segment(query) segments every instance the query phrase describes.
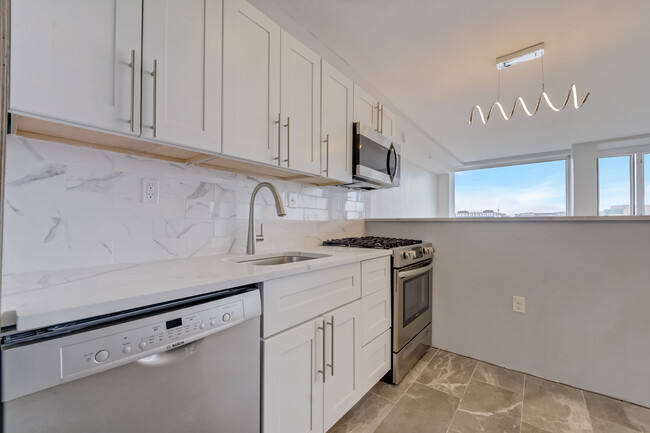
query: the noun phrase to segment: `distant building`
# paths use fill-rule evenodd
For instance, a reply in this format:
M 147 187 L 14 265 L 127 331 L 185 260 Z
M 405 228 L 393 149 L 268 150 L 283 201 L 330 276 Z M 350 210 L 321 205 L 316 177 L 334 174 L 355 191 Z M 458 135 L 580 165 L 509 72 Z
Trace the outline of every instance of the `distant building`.
M 456 217 L 463 218 L 494 218 L 507 217 L 507 214 L 492 210 L 474 211 L 467 211 L 463 210 L 456 212 Z
M 631 210 L 629 205 L 612 205 L 609 209 L 605 209 L 599 213 L 603 216 L 628 216 L 631 214 L 630 211 Z
M 566 212 L 564 211 L 558 211 L 556 212 L 530 212 L 518 213 L 514 215 L 517 217 L 555 217 L 566 216 Z

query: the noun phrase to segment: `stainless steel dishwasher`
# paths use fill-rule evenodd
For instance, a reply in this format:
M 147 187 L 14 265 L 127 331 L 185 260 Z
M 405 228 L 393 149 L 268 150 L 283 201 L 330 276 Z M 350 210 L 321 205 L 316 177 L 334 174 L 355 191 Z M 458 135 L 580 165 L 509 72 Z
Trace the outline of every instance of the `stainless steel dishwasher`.
M 2 396 L 5 433 L 124 433 L 133 432 L 252 433 L 260 431 L 260 319 L 261 307 L 259 289 L 246 287 L 149 307 L 37 331 L 4 337 L 2 351 Z

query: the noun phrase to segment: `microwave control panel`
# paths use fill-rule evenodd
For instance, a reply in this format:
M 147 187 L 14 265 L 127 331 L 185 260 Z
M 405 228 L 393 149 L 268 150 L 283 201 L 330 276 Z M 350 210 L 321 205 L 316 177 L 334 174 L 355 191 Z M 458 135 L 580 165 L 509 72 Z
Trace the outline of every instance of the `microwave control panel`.
M 176 348 L 197 340 L 215 332 L 219 329 L 236 324 L 244 319 L 244 302 L 240 300 L 235 302 L 198 311 L 185 311 L 165 313 L 162 321 L 160 316 L 149 318 L 153 323 L 144 326 L 140 324 L 132 329 L 99 338 L 70 345 L 61 348 L 61 375 L 63 379 L 85 373 L 92 369 L 103 370 L 116 363 L 123 364 L 127 362 Z M 146 318 L 134 322 L 147 321 Z

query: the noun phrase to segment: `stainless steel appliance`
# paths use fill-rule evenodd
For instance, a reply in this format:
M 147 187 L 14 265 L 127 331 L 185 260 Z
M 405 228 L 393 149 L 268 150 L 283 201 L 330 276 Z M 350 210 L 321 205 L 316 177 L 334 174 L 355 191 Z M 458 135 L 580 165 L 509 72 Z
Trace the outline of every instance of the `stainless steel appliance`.
M 245 287 L 127 312 L 109 317 L 102 317 L 4 337 L 2 349 L 2 396 L 5 433 L 195 432 L 200 433 L 216 432 L 247 433 L 260 432 L 260 294 L 256 287 Z
M 359 122 L 355 122 L 353 129 L 353 182 L 342 186 L 350 188 L 365 190 L 370 190 L 388 188 L 399 186 L 401 161 L 400 156 L 400 146 L 370 127 Z
M 393 270 L 392 285 L 392 369 L 386 378 L 396 384 L 400 382 L 431 344 L 432 296 L 431 291 L 434 248 L 431 243 L 416 240 L 380 237 L 362 237 L 329 240 L 322 243 L 326 246 L 338 246 L 392 249 L 392 266 Z

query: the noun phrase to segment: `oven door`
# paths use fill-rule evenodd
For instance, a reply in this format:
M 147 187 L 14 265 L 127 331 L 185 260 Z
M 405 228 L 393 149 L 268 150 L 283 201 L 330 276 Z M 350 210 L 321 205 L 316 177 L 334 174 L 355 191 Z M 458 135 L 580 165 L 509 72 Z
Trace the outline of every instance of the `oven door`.
M 431 293 L 432 271 L 433 264 L 430 260 L 404 269 L 398 269 L 394 271 L 393 334 L 393 351 L 398 352 L 422 330 L 431 322 Z

